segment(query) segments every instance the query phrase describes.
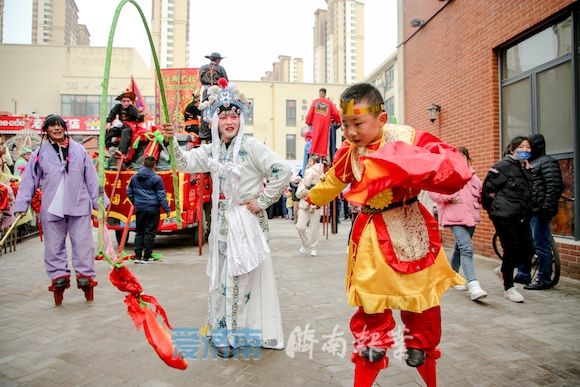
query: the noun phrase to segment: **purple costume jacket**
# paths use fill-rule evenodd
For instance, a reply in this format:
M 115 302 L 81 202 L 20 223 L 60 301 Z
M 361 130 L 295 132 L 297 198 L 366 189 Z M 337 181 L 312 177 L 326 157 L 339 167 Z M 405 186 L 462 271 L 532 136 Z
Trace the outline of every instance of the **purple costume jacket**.
M 98 178 L 96 170 L 83 146 L 69 138 L 68 153 L 68 173 L 52 145 L 47 140 L 36 150 L 32 153 L 30 161 L 22 175 L 22 181 L 18 191 L 14 207 L 15 212 L 26 212 L 37 187 L 43 190 L 40 217 L 45 238 L 45 252 L 44 256 L 47 273 L 51 279 L 57 278 L 70 273 L 68 269 L 65 243 L 66 235 L 70 236 L 72 247 L 72 260 L 76 273 L 90 277 L 94 277 L 94 252 L 92 236 L 91 214 L 92 210 L 97 208 L 98 188 Z M 48 211 L 63 177 L 63 214 L 63 218 Z

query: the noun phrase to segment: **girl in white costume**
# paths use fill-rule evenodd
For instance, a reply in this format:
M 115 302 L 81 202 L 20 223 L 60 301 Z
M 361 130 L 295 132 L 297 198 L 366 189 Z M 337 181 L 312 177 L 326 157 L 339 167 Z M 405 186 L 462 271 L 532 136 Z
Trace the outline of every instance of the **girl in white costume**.
M 212 345 L 221 357 L 232 357 L 236 348 L 246 346 L 281 349 L 285 346 L 276 284 L 267 239 L 268 226 L 265 209 L 277 201 L 289 183 L 291 172 L 289 167 L 271 150 L 255 138 L 244 136 L 244 112 L 247 106 L 243 95 L 235 88 L 220 79 L 220 86 L 212 86 L 209 90 L 209 98 L 200 105 L 206 119 L 211 121 L 213 143 L 188 151 L 181 150 L 174 139 L 177 166 L 179 170 L 191 173 L 211 172 L 213 183 L 210 246 L 207 268 L 210 283 L 208 320 Z M 164 126 L 164 135 L 168 139 L 173 138 L 174 130 L 171 126 Z M 261 190 L 264 177 L 268 181 L 265 188 Z

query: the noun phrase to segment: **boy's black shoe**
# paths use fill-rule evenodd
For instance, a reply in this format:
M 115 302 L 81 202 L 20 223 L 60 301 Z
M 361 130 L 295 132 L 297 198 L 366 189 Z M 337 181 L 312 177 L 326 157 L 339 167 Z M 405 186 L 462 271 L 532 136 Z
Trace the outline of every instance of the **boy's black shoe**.
M 423 351 L 419 349 L 408 348 L 407 351 L 407 357 L 406 362 L 408 366 L 413 367 L 417 367 L 421 366 L 424 362 L 426 357 L 426 353 Z
M 369 347 L 365 347 L 359 354 L 370 362 L 374 362 L 382 360 L 385 356 L 386 354 L 386 350 L 382 348 Z
M 524 286 L 524 289 L 529 290 L 546 290 L 551 288 L 552 287 L 550 282 L 541 280 L 535 280 L 535 281 L 529 284 Z

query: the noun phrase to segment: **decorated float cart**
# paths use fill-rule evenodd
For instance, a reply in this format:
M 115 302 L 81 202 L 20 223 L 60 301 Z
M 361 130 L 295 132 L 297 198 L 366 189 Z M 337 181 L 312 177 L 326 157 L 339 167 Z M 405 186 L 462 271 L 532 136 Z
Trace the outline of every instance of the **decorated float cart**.
M 107 229 L 114 230 L 117 241 L 120 246 L 124 244 L 130 232 L 135 229 L 135 216 L 133 207 L 126 194 L 127 187 L 131 178 L 135 175 L 145 156 L 154 156 L 158 162 L 156 172 L 163 180 L 168 201 L 171 211 L 169 215 L 162 212 L 157 234 L 179 233 L 192 240 L 194 245 L 201 247 L 208 234 L 208 219 L 210 211 L 211 193 L 211 179 L 205 174 L 193 174 L 177 172 L 177 184 L 174 183 L 168 151 L 163 145 L 163 139 L 158 126 L 153 125 L 150 129 L 146 129 L 139 124 L 127 122 L 126 125 L 131 125 L 133 130 L 132 146 L 126 157 L 121 159 L 110 158 L 106 163 L 104 174 L 104 191 L 109 201 L 105 215 Z M 180 133 L 176 137 L 182 149 L 191 149 L 200 145 L 198 139 L 194 134 Z M 178 221 L 178 212 L 181 218 L 181 225 Z M 98 226 L 97 218 L 93 225 Z

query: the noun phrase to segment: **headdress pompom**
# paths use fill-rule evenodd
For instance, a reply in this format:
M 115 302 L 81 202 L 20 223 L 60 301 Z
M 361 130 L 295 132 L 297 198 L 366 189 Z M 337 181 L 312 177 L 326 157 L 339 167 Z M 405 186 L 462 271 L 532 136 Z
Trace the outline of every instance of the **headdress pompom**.
M 218 81 L 218 85 L 223 89 L 224 89 L 228 86 L 228 82 L 227 79 L 224 78 L 220 78 Z

